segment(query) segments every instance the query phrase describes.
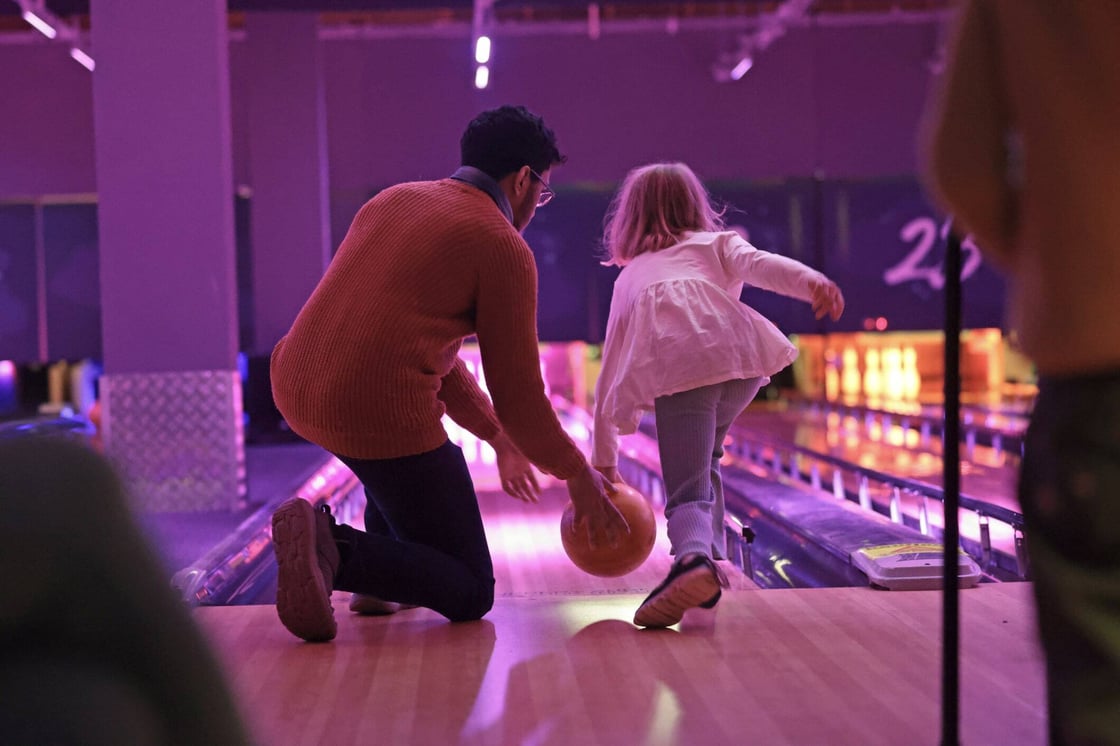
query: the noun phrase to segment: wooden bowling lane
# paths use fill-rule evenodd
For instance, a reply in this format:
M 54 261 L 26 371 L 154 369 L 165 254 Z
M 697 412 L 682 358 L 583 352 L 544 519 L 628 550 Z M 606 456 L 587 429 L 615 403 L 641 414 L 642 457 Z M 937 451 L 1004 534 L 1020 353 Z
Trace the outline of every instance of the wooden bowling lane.
M 539 505 L 525 505 L 494 491 L 479 494 L 495 560 L 497 596 L 494 608 L 483 621 L 453 625 L 427 609 L 413 609 L 388 617 L 360 617 L 347 611 L 347 593 L 333 595 L 340 634 L 331 644 L 309 644 L 292 637 L 280 624 L 271 605 L 197 608 L 194 615 L 216 647 L 250 726 L 262 746 L 297 744 L 706 744 L 937 744 L 940 713 L 940 595 L 934 592 L 886 592 L 860 588 L 756 590 L 740 575 L 715 611 L 689 611 L 679 628 L 641 631 L 629 622 L 646 592 L 662 578 L 670 563 L 663 525 L 650 560 L 631 575 L 616 579 L 594 578 L 573 568 L 561 551 L 557 525 L 567 492 L 551 487 Z M 962 592 L 962 743 L 1045 744 L 1044 685 L 1028 584 L 992 584 Z
M 478 493 L 491 552 L 495 559 L 496 597 L 538 597 L 577 594 L 601 595 L 608 594 L 646 594 L 666 576 L 672 563 L 662 506 L 653 506 L 657 522 L 657 539 L 649 558 L 635 571 L 617 578 L 602 578 L 586 574 L 573 566 L 564 553 L 560 537 L 561 516 L 568 499 L 567 489 L 560 482 L 544 488 L 539 504 L 527 504 L 511 498 L 500 491 L 485 491 Z M 752 581 L 728 563 L 722 563 L 735 590 L 758 589 Z
M 261 744 L 563 744 L 726 744 L 935 745 L 939 739 L 939 595 L 928 592 L 882 592 L 858 587 L 731 593 L 714 612 L 690 612 L 678 629 L 640 631 L 628 622 L 639 596 L 629 594 L 502 597 L 483 621 L 451 625 L 433 612 L 418 608 L 389 617 L 362 618 L 347 612 L 343 594 L 335 594 L 340 636 L 328 644 L 302 643 L 282 629 L 271 606 L 199 608 L 195 615 L 217 648 L 252 730 Z M 1043 673 L 1031 622 L 1028 584 L 992 584 L 962 593 L 961 743 L 1039 745 L 1046 743 Z

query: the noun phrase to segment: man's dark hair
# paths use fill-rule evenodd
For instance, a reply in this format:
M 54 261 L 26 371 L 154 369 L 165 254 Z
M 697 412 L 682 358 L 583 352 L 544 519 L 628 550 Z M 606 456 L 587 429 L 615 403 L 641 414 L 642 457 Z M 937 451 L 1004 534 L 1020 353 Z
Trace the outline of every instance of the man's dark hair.
M 522 106 L 505 106 L 483 112 L 470 122 L 461 139 L 461 165 L 478 168 L 497 181 L 526 165 L 540 174 L 558 163 L 563 163 L 567 160 L 558 150 L 554 133 L 544 123 L 541 117 L 535 115 Z

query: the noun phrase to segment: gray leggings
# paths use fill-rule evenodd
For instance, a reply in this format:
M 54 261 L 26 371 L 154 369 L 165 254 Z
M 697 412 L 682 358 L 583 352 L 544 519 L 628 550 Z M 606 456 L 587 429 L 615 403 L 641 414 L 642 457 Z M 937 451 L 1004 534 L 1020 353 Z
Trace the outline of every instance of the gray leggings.
M 766 378 L 732 380 L 657 398 L 654 403 L 659 452 L 667 502 L 665 513 L 673 553 L 678 556 L 697 552 L 720 560 L 726 558 L 726 543 L 723 529 L 724 501 L 719 463 L 723 453 L 723 440 L 731 424 L 753 399 Z

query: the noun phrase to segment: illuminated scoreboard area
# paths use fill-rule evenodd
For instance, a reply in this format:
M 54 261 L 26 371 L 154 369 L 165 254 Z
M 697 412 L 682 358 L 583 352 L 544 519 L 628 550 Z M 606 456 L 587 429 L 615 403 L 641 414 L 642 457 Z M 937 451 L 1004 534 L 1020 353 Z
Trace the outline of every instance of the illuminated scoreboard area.
M 786 374 L 775 376 L 772 394 L 851 405 L 881 406 L 897 411 L 942 403 L 944 376 L 944 334 L 937 331 L 888 331 L 792 335 L 800 354 Z M 1037 393 L 1034 369 L 998 328 L 964 330 L 962 334 L 960 362 L 962 401 L 969 404 L 1026 407 Z M 581 342 L 552 342 L 540 344 L 541 372 L 547 394 L 557 403 L 591 412 L 595 385 L 601 365 L 600 346 Z M 480 489 L 499 488 L 494 450 L 445 416 L 444 423 L 451 440 L 462 448 Z M 477 344 L 465 344 L 460 354 L 485 391 L 489 392 Z M 575 442 L 585 446 L 590 436 L 582 420 L 564 423 Z
M 895 332 L 860 332 L 792 336 L 800 354 L 792 366 L 794 388 L 804 397 L 849 405 L 862 404 L 938 404 L 942 401 L 944 381 L 944 333 L 937 331 L 899 331 Z M 962 401 L 975 404 L 1025 403 L 1031 400 L 1037 392 L 1035 370 L 998 328 L 964 330 L 961 336 L 960 368 Z

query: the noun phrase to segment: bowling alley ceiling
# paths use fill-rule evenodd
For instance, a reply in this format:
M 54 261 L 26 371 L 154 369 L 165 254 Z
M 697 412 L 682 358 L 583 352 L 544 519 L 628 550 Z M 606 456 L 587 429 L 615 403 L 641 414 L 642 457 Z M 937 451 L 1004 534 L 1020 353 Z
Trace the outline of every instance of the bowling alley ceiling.
M 722 18 L 739 19 L 764 16 L 777 12 L 791 0 L 755 0 L 675 2 L 650 2 L 646 0 L 603 0 L 599 2 L 584 0 L 486 0 L 495 23 L 512 26 L 586 21 L 591 17 L 602 24 L 666 20 L 718 22 Z M 240 25 L 244 13 L 262 11 L 319 12 L 324 27 L 366 24 L 381 26 L 426 26 L 470 21 L 476 0 L 228 0 L 232 27 Z M 912 16 L 948 10 L 953 0 L 808 0 L 808 14 L 812 16 L 875 16 L 879 21 L 895 18 L 901 22 Z M 83 28 L 87 28 L 91 0 L 45 0 L 46 10 Z M 0 32 L 25 32 L 27 27 L 20 18 L 21 2 L 14 0 L 0 0 Z

